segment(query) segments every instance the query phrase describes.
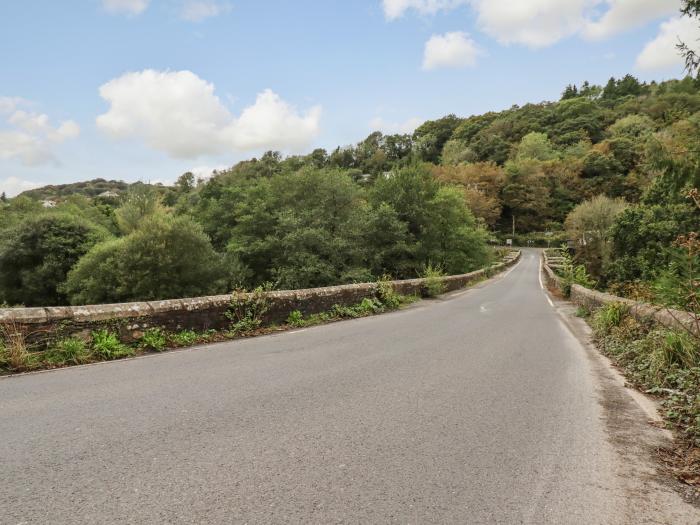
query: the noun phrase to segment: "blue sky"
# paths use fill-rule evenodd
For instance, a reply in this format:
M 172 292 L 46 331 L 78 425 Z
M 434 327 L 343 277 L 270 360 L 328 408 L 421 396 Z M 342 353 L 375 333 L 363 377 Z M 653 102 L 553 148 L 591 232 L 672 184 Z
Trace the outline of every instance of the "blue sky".
M 171 182 L 187 169 L 202 174 L 274 148 L 290 153 L 357 142 L 376 128 L 386 132 L 411 131 L 417 122 L 451 113 L 466 116 L 529 102 L 557 99 L 566 83 L 587 80 L 597 83 L 630 72 L 645 80 L 680 77 L 683 69 L 673 46 L 677 36 L 692 40 L 700 36 L 696 22 L 678 17 L 679 0 L 463 0 L 301 0 L 293 1 L 197 0 L 29 0 L 4 3 L 0 10 L 0 47 L 3 59 L 0 71 L 0 190 L 11 195 L 35 185 L 101 178 Z

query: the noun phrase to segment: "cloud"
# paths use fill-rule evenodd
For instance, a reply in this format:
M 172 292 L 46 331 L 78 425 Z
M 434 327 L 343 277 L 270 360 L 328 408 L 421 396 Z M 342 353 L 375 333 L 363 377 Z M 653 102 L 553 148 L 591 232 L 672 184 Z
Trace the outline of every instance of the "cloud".
M 700 52 L 700 28 L 696 19 L 685 17 L 675 17 L 662 23 L 658 34 L 652 41 L 648 42 L 636 60 L 636 67 L 641 70 L 665 70 L 683 67 L 684 61 L 676 47 L 680 40 L 692 48 Z
M 476 61 L 481 52 L 475 42 L 465 32 L 449 32 L 442 35 L 433 35 L 425 44 L 423 63 L 423 69 L 428 70 L 440 68 L 457 68 L 472 67 L 476 65 Z
M 32 189 L 40 186 L 40 184 L 20 179 L 21 178 L 11 176 L 0 180 L 0 193 L 4 192 L 8 197 L 12 197 L 24 191 Z
M 207 18 L 218 16 L 228 12 L 231 10 L 231 5 L 208 0 L 188 0 L 183 3 L 180 13 L 180 17 L 185 20 L 193 22 L 199 22 Z
M 18 97 L 14 97 L 0 96 L 0 115 L 10 113 L 14 111 L 18 107 L 21 105 L 30 105 L 30 102 L 22 98 Z
M 137 15 L 143 12 L 148 6 L 151 0 L 102 0 L 103 9 L 111 13 L 118 14 Z
M 583 36 L 592 39 L 604 39 L 629 29 L 640 26 L 657 19 L 680 12 L 680 0 L 607 0 L 608 10 L 597 20 L 588 22 L 583 29 Z
M 516 3 L 509 0 L 473 0 L 473 6 L 477 12 L 477 24 L 481 30 L 503 44 L 522 44 L 534 48 L 545 47 L 580 31 L 585 24 L 587 11 L 597 0 L 520 0 Z
M 408 10 L 412 9 L 422 14 L 434 14 L 442 10 L 450 10 L 462 5 L 468 4 L 470 0 L 383 0 L 383 10 L 387 19 L 392 20 L 399 18 Z
M 224 171 L 230 167 L 226 165 L 220 165 L 218 166 L 196 166 L 187 171 L 191 172 L 194 175 L 196 180 L 208 180 L 213 176 L 215 171 L 218 172 Z
M 389 122 L 380 117 L 375 117 L 370 121 L 369 126 L 372 131 L 380 131 L 385 134 L 412 134 L 415 129 L 423 123 L 423 120 L 417 117 L 412 117 L 401 123 L 393 122 Z
M 24 165 L 34 166 L 57 162 L 52 150 L 52 146 L 77 137 L 81 131 L 78 124 L 71 120 L 63 121 L 56 127 L 52 126 L 47 115 L 23 109 L 32 104 L 28 101 L 15 97 L 0 97 L 0 114 L 5 115 L 5 122 L 10 128 L 0 129 L 0 160 L 19 159 Z
M 590 39 L 604 39 L 629 29 L 640 26 L 679 11 L 681 0 L 520 0 L 516 2 L 512 0 L 383 0 L 383 7 L 386 18 L 392 20 L 401 18 L 409 9 L 427 15 L 469 4 L 475 12 L 479 29 L 502 44 L 522 44 L 532 48 L 539 48 L 551 45 L 567 37 L 578 34 Z
M 137 138 L 145 142 L 149 147 L 162 151 L 175 158 L 188 158 L 225 153 L 234 150 L 278 149 L 291 152 L 302 151 L 318 135 L 321 111 L 320 107 L 314 107 L 302 114 L 269 89 L 259 93 L 254 104 L 244 109 L 239 117 L 233 116 L 214 93 L 214 85 L 205 81 L 190 71 L 165 71 L 146 70 L 123 74 L 100 87 L 99 93 L 110 105 L 108 112 L 97 117 L 97 126 L 101 131 L 117 139 Z

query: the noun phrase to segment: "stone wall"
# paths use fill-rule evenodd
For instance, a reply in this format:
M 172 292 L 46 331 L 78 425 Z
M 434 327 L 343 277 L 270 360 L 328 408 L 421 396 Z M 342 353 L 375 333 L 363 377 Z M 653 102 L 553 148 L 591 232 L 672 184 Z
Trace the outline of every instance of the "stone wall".
M 700 329 L 694 316 L 690 313 L 641 302 L 586 288 L 572 283 L 569 300 L 578 305 L 593 310 L 612 303 L 621 303 L 628 307 L 630 315 L 642 322 L 651 321 L 668 328 L 689 330 L 693 333 L 700 336 Z M 561 291 L 561 279 L 553 272 L 547 256 L 543 251 L 543 278 L 549 288 Z
M 92 330 L 105 328 L 118 332 L 122 340 L 129 341 L 139 338 L 145 329 L 157 327 L 174 332 L 186 329 L 201 331 L 212 329 L 226 329 L 231 322 L 225 315 L 231 302 L 231 294 L 205 297 L 113 304 L 64 307 L 16 308 L 0 309 L 0 323 L 13 323 L 26 333 L 28 340 L 35 343 L 70 336 L 88 336 Z M 367 298 L 376 297 L 377 283 L 363 283 L 329 287 L 286 291 L 265 292 L 270 307 L 263 320 L 267 324 L 284 322 L 292 311 L 299 310 L 305 315 L 327 311 L 334 305 L 348 306 L 356 304 Z M 485 277 L 501 271 L 517 262 L 521 253 L 513 250 L 502 261 L 488 268 L 461 275 L 448 276 L 441 278 L 447 291 L 457 290 Z M 420 279 L 392 281 L 393 288 L 402 295 L 420 295 L 424 293 L 425 279 Z M 251 294 L 241 294 L 244 299 Z

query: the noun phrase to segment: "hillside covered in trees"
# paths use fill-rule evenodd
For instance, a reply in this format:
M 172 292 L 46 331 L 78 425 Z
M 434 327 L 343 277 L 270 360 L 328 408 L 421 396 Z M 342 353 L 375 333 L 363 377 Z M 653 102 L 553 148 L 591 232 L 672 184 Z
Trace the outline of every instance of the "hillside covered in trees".
M 284 158 L 276 151 L 238 164 L 202 182 L 184 173 L 173 187 L 118 186 L 121 198 L 111 201 L 95 197 L 106 181 L 93 181 L 81 192 L 58 186 L 42 188 L 3 202 L 0 211 L 0 303 L 34 305 L 123 301 L 209 294 L 269 282 L 278 288 L 296 288 L 373 280 L 387 274 L 398 278 L 414 277 L 435 266 L 448 273 L 462 273 L 484 265 L 492 257 L 488 242 L 516 230 L 517 238 L 585 240 L 578 254 L 601 285 L 651 281 L 671 256 L 669 250 L 678 236 L 698 229 L 698 212 L 685 190 L 698 186 L 700 143 L 700 82 L 693 78 L 646 84 L 629 75 L 600 86 L 585 83 L 566 87 L 560 101 L 533 104 L 462 118 L 452 115 L 420 125 L 412 135 L 384 135 L 377 131 L 355 145 Z M 40 199 L 56 199 L 56 208 L 43 209 Z M 612 211 L 601 219 L 595 210 Z

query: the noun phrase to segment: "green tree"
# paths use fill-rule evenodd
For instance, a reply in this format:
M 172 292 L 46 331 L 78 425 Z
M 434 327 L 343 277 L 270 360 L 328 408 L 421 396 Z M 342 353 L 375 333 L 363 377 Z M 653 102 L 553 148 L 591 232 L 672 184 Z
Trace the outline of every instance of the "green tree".
M 67 274 L 76 262 L 94 245 L 108 236 L 105 230 L 83 219 L 62 213 L 51 213 L 26 218 L 23 222 L 6 231 L 0 245 L 0 301 L 28 306 L 50 306 L 67 304 L 67 296 L 60 290 Z
M 225 274 L 221 258 L 213 249 L 210 242 L 201 227 L 186 217 L 172 217 L 161 213 L 144 218 L 139 227 L 124 237 L 97 245 L 81 258 L 69 274 L 63 289 L 69 296 L 71 304 L 83 304 L 192 297 L 222 292 L 226 289 Z
M 115 212 L 116 220 L 120 230 L 125 234 L 130 233 L 138 229 L 143 220 L 156 214 L 162 211 L 161 197 L 157 191 L 151 186 L 143 184 L 139 184 L 131 187 L 123 203 Z
M 700 55 L 697 47 L 697 43 L 679 42 L 677 47 L 684 57 L 686 71 L 690 74 L 696 74 L 700 73 Z M 681 12 L 685 16 L 696 19 L 700 18 L 700 0 L 682 0 Z
M 544 161 L 548 160 L 552 160 L 558 157 L 558 155 L 549 139 L 545 133 L 531 132 L 523 137 L 517 149 L 517 159 L 532 159 Z
M 455 130 L 462 121 L 452 113 L 442 118 L 431 121 L 427 121 L 416 129 L 413 135 L 413 139 L 416 144 L 416 148 L 422 160 L 429 162 L 438 163 L 444 145 L 452 136 Z
M 463 194 L 457 189 L 453 187 L 440 187 L 428 204 L 429 216 L 422 236 L 422 258 L 425 264 L 437 265 L 449 274 L 459 274 L 469 272 L 485 265 L 489 258 L 486 242 L 486 234 L 482 228 L 478 227 L 472 214 L 465 204 Z
M 599 279 L 603 276 L 605 266 L 609 263 L 611 250 L 610 242 L 611 238 L 611 229 L 616 219 L 626 208 L 627 204 L 622 199 L 612 199 L 603 195 L 599 195 L 576 206 L 566 218 L 565 225 L 569 238 L 576 242 L 576 257 L 578 261 L 583 263 L 588 271 L 594 278 Z

